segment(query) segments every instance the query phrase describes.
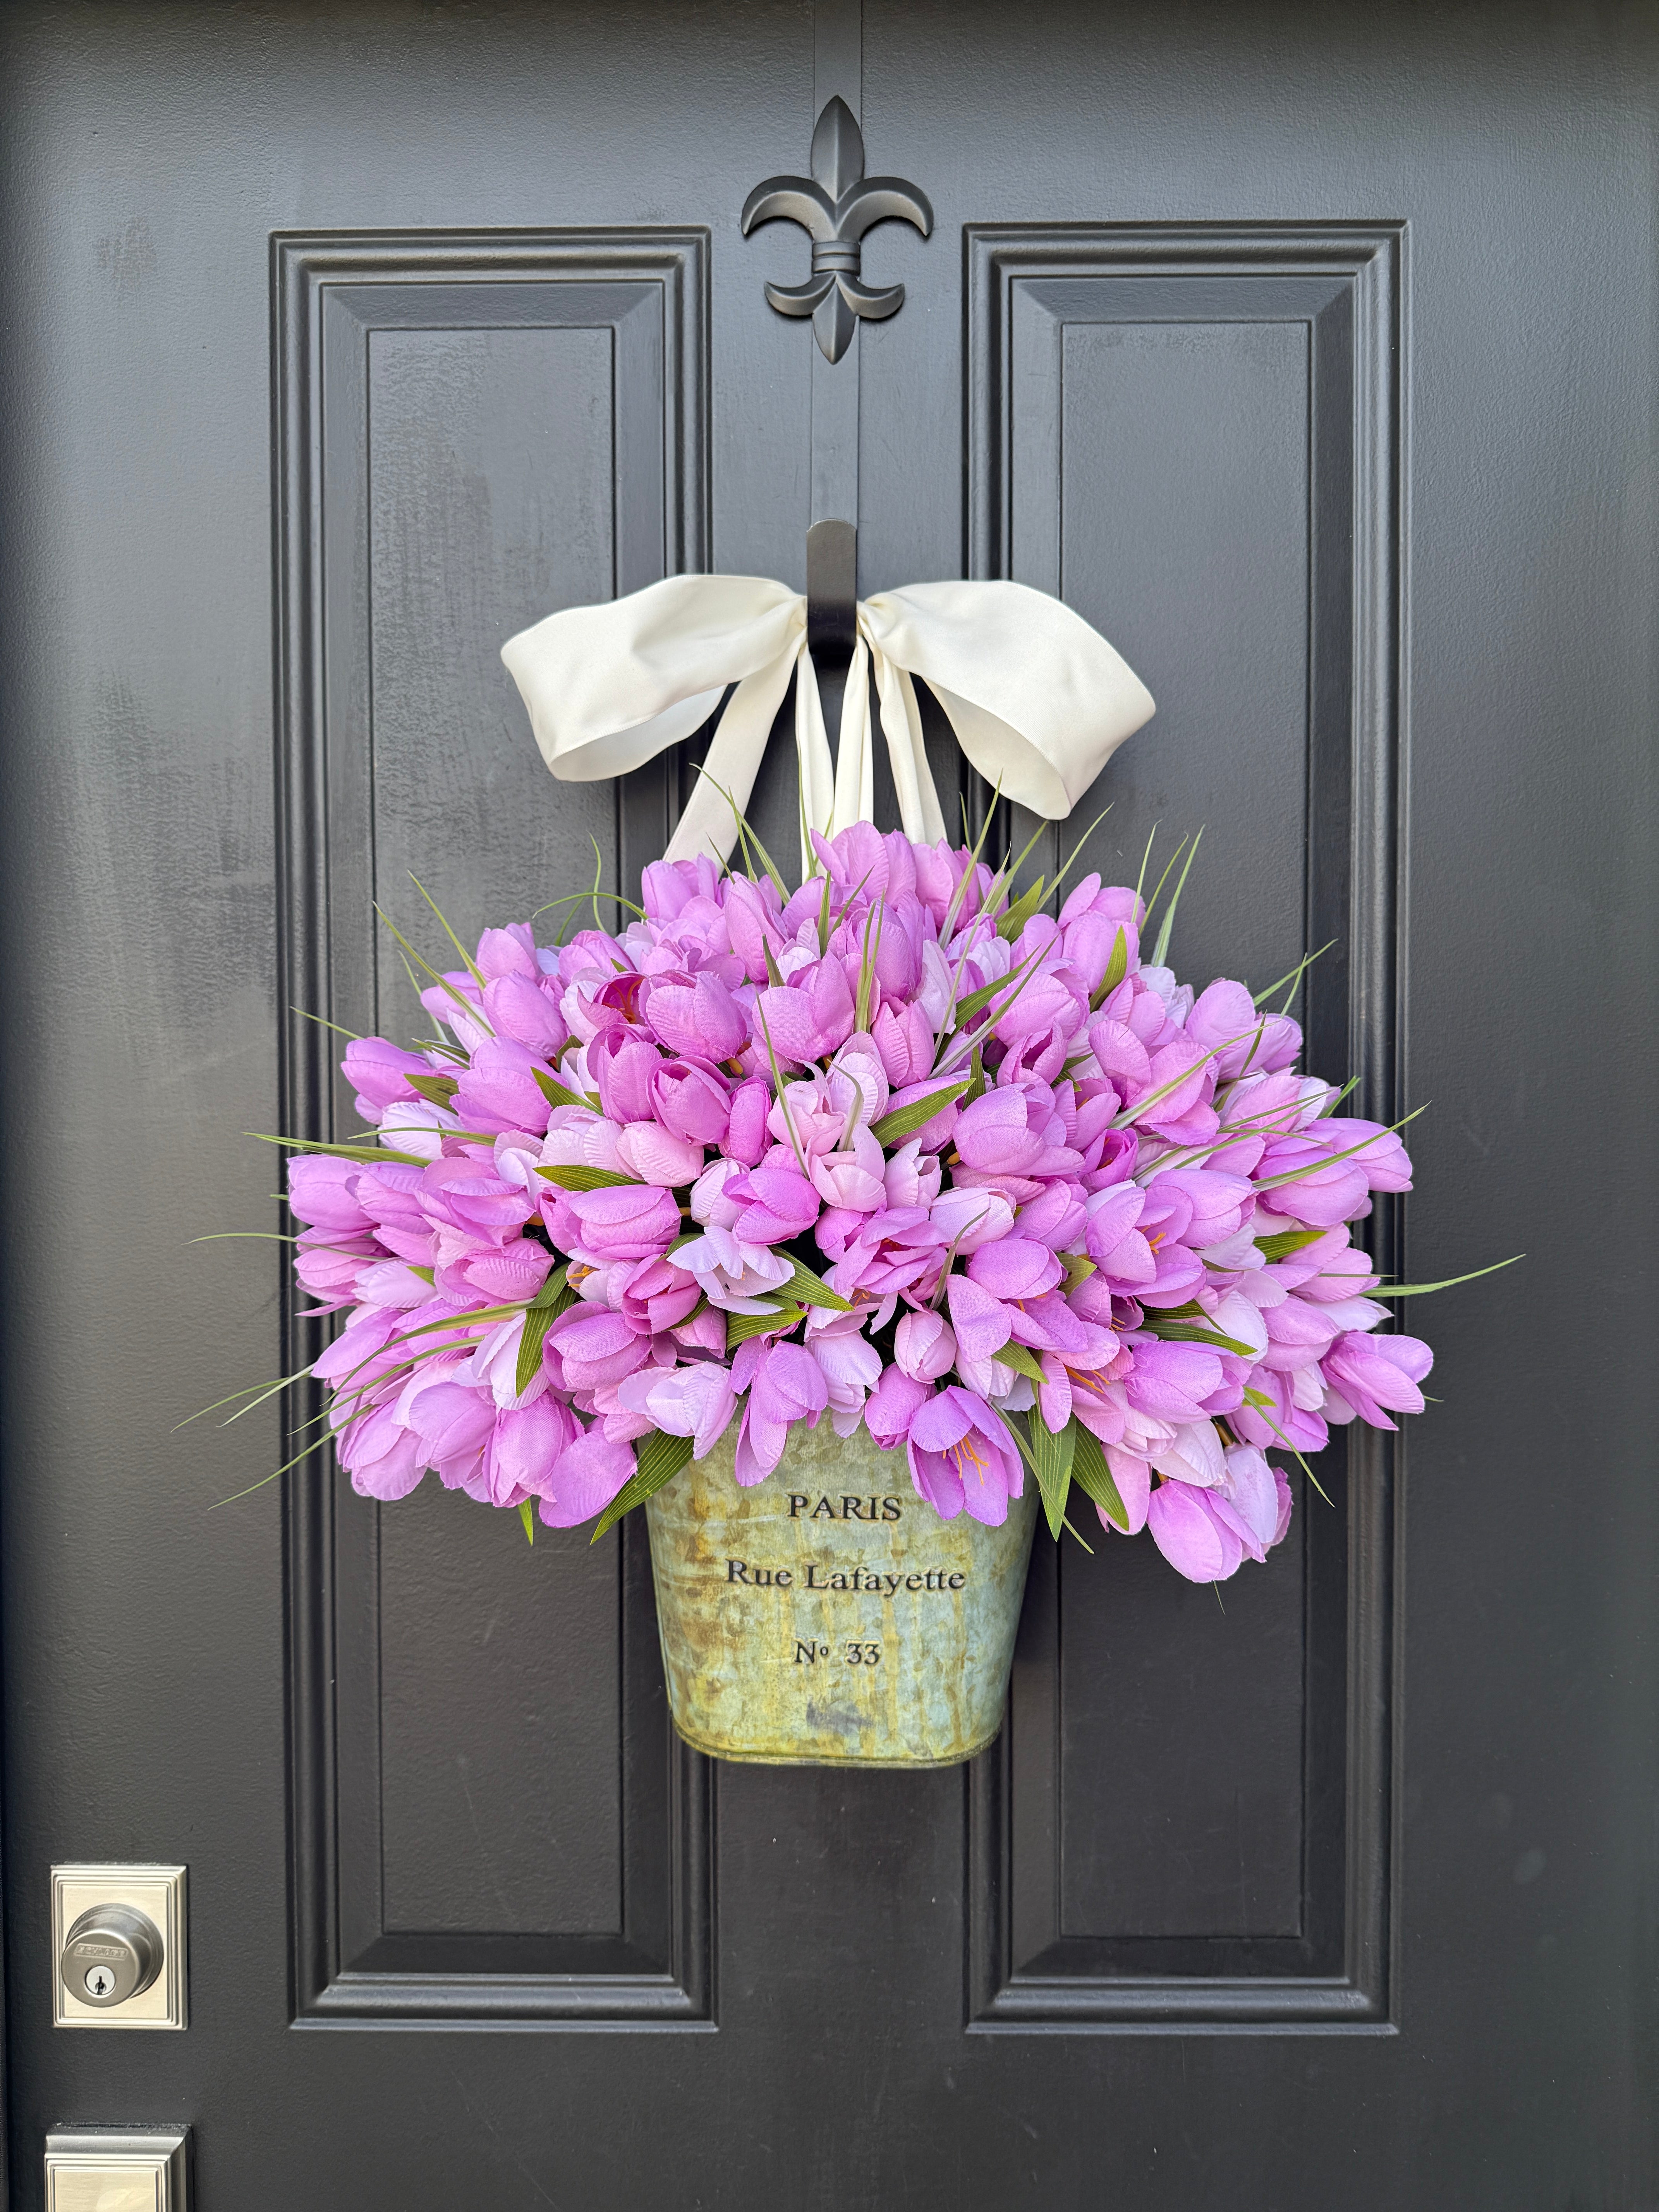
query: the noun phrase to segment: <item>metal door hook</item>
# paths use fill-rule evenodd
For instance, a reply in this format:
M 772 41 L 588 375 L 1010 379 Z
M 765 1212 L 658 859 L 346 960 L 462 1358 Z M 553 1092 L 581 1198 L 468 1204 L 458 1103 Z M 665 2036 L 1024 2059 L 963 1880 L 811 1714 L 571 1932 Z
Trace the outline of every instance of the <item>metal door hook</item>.
M 807 535 L 807 643 L 815 662 L 821 666 L 844 666 L 849 662 L 856 644 L 857 532 L 852 522 L 827 519 L 811 525 Z

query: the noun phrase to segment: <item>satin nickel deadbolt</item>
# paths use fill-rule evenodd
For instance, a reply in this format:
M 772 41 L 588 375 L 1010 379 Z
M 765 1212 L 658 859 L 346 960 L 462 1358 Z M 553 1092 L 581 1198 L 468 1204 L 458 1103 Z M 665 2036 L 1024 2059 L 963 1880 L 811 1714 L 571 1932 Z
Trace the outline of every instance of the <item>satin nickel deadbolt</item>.
M 64 2027 L 182 2028 L 185 2023 L 184 1868 L 116 1865 L 59 1867 L 52 1870 L 52 1940 L 58 1970 L 54 1984 L 54 2025 Z
M 164 1954 L 161 1934 L 146 1914 L 120 1905 L 106 1905 L 82 1913 L 70 1928 L 60 1959 L 60 1973 L 68 1990 L 83 2002 L 104 2008 L 114 2007 L 148 1990 L 160 1974 Z

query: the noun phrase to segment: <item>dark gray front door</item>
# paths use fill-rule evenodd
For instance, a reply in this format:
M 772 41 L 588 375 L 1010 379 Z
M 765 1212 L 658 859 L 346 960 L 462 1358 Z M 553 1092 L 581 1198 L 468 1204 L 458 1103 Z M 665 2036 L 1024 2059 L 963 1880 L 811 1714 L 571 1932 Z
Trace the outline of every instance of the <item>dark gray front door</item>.
M 610 787 L 547 777 L 496 653 L 553 606 L 624 592 L 677 568 L 803 578 L 813 424 L 825 397 L 805 325 L 766 306 L 762 280 L 800 281 L 806 243 L 780 225 L 745 242 L 737 216 L 750 187 L 805 164 L 815 108 L 813 9 L 803 4 L 14 6 L 5 11 L 4 1821 L 11 2188 L 39 2204 L 47 2129 L 61 2122 L 188 2122 L 202 2211 L 1008 2207 L 1237 2212 L 1638 2212 L 1654 2203 L 1650 784 L 1656 562 L 1651 9 L 867 3 L 861 113 L 872 170 L 899 172 L 931 197 L 931 240 L 891 225 L 870 240 L 866 273 L 909 288 L 903 312 L 857 339 L 866 589 L 951 575 L 1012 576 L 1060 593 L 1116 643 L 1160 702 L 1101 787 L 1091 861 L 1131 878 L 1152 823 L 1206 828 L 1175 945 L 1200 981 L 1222 972 L 1259 987 L 1334 939 L 1305 1006 L 1315 1062 L 1391 1119 L 1431 1100 L 1402 1243 L 1416 1281 L 1526 1251 L 1522 1266 L 1422 1308 L 1439 1402 L 1393 1448 L 1334 1452 L 1298 1533 L 1215 1595 L 1180 1583 L 1146 1543 L 1038 1553 L 1003 1742 L 969 1770 L 925 1777 L 709 1767 L 670 1740 L 637 1528 L 590 1550 L 428 1486 L 383 1513 L 315 1461 L 236 1501 L 291 1449 L 274 1403 L 222 1431 L 180 1419 L 291 1357 L 272 1154 L 239 1133 L 320 1126 L 331 1109 L 328 1032 L 408 1025 L 404 979 L 376 899 L 407 927 L 413 869 L 467 932 L 659 851 L 679 799 L 668 765 Z M 181 2036 L 53 2031 L 49 1870 L 68 1861 L 181 1861 L 189 1868 L 191 2024 Z M 779 742 L 760 803 L 769 842 L 787 849 L 793 769 Z

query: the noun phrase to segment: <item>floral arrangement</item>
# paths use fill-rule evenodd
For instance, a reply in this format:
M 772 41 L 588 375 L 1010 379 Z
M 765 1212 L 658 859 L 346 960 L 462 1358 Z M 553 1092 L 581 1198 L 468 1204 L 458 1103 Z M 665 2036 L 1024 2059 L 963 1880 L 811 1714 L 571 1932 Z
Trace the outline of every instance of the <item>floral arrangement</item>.
M 1223 1579 L 1284 1539 L 1292 1497 L 1275 1449 L 1295 1458 L 1324 1446 L 1330 1425 L 1421 1410 L 1429 1347 L 1389 1332 L 1372 1261 L 1349 1237 L 1376 1193 L 1408 1190 L 1412 1167 L 1397 1133 L 1336 1112 L 1345 1093 L 1296 1067 L 1301 1031 L 1268 998 L 1224 979 L 1195 994 L 1164 966 L 1175 893 L 1147 959 L 1148 902 L 1090 876 L 1052 916 L 976 856 L 858 825 L 815 844 L 818 869 L 791 894 L 770 866 L 726 873 L 711 860 L 649 866 L 634 919 L 544 946 L 526 923 L 491 930 L 421 995 L 441 1034 L 414 1048 L 354 1039 L 342 1064 L 374 1134 L 289 1163 L 299 1283 L 346 1325 L 312 1370 L 331 1388 L 329 1425 L 357 1491 L 397 1499 L 434 1469 L 444 1485 L 556 1527 L 612 1522 L 736 1426 L 736 1481 L 766 1480 L 799 1422 L 904 1446 L 915 1491 L 941 1515 L 1000 1523 L 1030 1472 L 1058 1534 L 1076 1484 L 1109 1530 L 1150 1533 L 1169 1562 L 1194 1582 Z

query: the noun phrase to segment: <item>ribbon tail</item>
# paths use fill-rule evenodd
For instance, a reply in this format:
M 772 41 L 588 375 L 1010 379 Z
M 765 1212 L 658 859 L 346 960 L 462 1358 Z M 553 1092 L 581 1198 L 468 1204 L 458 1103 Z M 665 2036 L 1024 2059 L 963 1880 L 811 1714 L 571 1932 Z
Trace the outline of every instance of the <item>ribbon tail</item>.
M 914 842 L 933 844 L 945 841 L 946 832 L 941 807 L 927 759 L 914 682 L 908 672 L 877 650 L 875 662 L 882 726 L 886 739 L 904 834 Z
M 817 862 L 809 833 L 815 830 L 826 835 L 831 827 L 835 813 L 836 779 L 814 665 L 803 641 L 796 665 L 795 718 L 799 794 L 801 869 L 803 882 L 813 871 Z
M 873 756 L 872 748 L 868 697 L 870 653 L 862 637 L 857 642 L 848 672 L 843 692 L 836 772 L 834 812 L 830 835 L 845 829 L 855 822 L 873 822 Z
M 738 813 L 746 811 L 771 730 L 795 663 L 795 647 L 737 684 L 716 729 L 704 763 L 664 857 L 671 861 L 695 859 L 712 853 L 724 862 L 738 838 Z

